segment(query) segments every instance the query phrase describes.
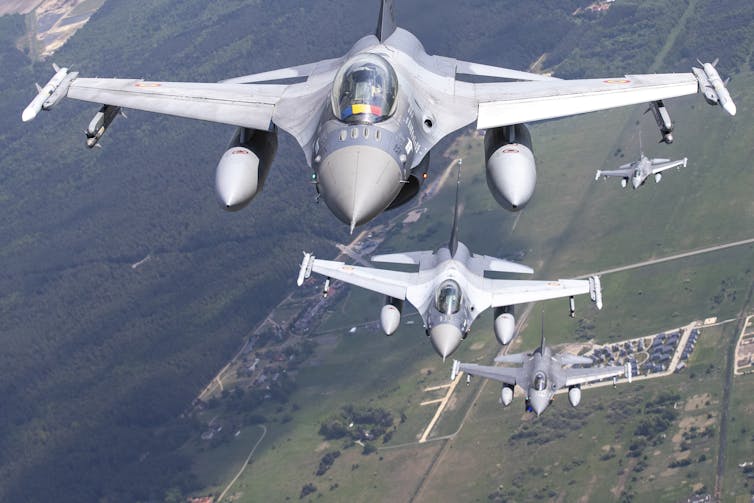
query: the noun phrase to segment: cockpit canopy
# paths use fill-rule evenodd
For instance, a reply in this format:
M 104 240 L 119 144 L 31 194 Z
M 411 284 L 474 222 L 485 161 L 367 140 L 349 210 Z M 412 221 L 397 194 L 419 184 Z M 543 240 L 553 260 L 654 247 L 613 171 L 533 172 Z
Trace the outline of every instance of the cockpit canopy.
M 444 314 L 454 314 L 459 311 L 461 302 L 461 291 L 459 285 L 453 280 L 445 280 L 440 286 L 436 293 L 435 306 L 438 311 Z
M 533 382 L 533 388 L 537 391 L 542 391 L 546 389 L 547 385 L 547 380 L 546 375 L 542 372 L 538 372 L 535 376 Z
M 333 114 L 339 119 L 348 123 L 375 123 L 383 121 L 391 117 L 395 110 L 397 91 L 397 78 L 394 70 L 384 58 L 375 54 L 360 54 L 349 61 L 336 73 L 332 94 Z

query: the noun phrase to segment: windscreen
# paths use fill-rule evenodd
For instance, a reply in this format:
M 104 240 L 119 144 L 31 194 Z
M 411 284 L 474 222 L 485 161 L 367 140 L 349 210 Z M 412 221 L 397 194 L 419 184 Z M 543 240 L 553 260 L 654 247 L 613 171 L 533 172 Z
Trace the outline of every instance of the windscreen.
M 461 298 L 460 286 L 454 280 L 447 280 L 441 284 L 441 285 L 437 292 L 435 306 L 438 311 L 444 314 L 454 314 L 458 312 L 460 308 Z
M 539 371 L 535 376 L 533 386 L 536 391 L 542 391 L 546 389 L 547 385 L 547 380 L 545 374 Z
M 347 62 L 339 71 L 335 78 L 332 97 L 333 113 L 341 120 L 348 123 L 376 123 L 386 120 L 394 113 L 397 91 L 397 78 L 394 71 L 384 58 L 374 54 L 362 54 Z

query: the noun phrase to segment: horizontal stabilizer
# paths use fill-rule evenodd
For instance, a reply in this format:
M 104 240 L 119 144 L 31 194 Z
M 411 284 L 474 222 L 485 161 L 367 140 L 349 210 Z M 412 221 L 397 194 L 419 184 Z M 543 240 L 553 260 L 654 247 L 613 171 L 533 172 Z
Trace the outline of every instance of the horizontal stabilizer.
M 344 59 L 340 58 L 335 58 L 317 62 L 248 75 L 227 79 L 220 81 L 220 83 L 241 84 L 266 82 L 291 79 L 301 79 L 309 77 L 316 69 L 317 72 L 336 71 Z
M 517 354 L 512 354 L 499 356 L 494 359 L 495 362 L 502 363 L 523 363 L 529 359 L 530 359 L 530 355 L 526 353 L 519 353 Z
M 433 255 L 433 251 L 419 251 L 415 252 L 410 252 L 376 255 L 370 258 L 371 262 L 380 263 L 419 265 L 423 259 Z
M 551 76 L 491 66 L 478 63 L 460 61 L 456 61 L 456 74 L 488 77 L 524 81 L 546 81 L 561 80 Z
M 525 265 L 510 261 L 491 257 L 484 257 L 488 262 L 485 268 L 486 271 L 501 272 L 523 274 L 533 274 L 534 270 L 530 267 Z
M 588 357 L 580 356 L 567 353 L 560 353 L 558 357 L 562 365 L 573 365 L 577 364 L 586 365 L 591 365 L 594 363 L 592 359 Z

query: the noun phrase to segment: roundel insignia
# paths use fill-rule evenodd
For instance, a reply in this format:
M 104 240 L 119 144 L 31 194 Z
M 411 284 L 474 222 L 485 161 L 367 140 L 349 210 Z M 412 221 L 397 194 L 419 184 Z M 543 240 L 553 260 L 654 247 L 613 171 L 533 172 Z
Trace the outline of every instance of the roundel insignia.
M 603 83 L 610 84 L 627 84 L 631 82 L 629 79 L 608 79 L 603 81 Z

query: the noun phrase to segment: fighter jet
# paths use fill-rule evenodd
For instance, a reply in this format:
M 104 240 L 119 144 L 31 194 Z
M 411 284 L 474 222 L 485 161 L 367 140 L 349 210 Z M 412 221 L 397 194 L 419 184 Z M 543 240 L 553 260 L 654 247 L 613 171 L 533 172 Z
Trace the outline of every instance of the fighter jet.
M 490 307 L 494 308 L 494 332 L 500 344 L 508 344 L 514 335 L 515 323 L 513 305 L 563 297 L 570 297 L 571 317 L 574 313 L 573 296 L 589 293 L 598 310 L 602 308 L 601 282 L 597 276 L 584 280 L 533 281 L 504 279 L 492 279 L 484 276 L 486 272 L 532 274 L 533 270 L 527 266 L 494 257 L 473 254 L 458 238 L 460 167 L 453 223 L 449 244 L 434 251 L 419 251 L 372 256 L 371 261 L 375 263 L 409 265 L 416 266 L 417 272 L 406 272 L 348 265 L 342 262 L 317 259 L 311 253 L 304 253 L 297 282 L 300 287 L 313 271 L 326 277 L 324 293 L 326 293 L 332 278 L 388 296 L 380 314 L 381 328 L 389 336 L 399 327 L 404 300 L 409 302 L 421 315 L 427 335 L 436 351 L 444 359 L 454 352 L 469 332 L 476 317 Z
M 639 152 L 639 159 L 630 163 L 622 165 L 616 170 L 596 171 L 595 180 L 599 180 L 601 176 L 606 179 L 609 177 L 621 177 L 621 187 L 626 188 L 630 178 L 633 189 L 636 189 L 644 184 L 647 178 L 654 175 L 655 179 L 655 183 L 659 183 L 662 177 L 662 172 L 675 167 L 679 169 L 687 166 L 687 158 L 674 161 L 656 158 L 652 159 L 647 158 L 643 151 L 641 131 L 637 129 Z
M 621 177 L 620 183 L 622 187 L 626 188 L 630 179 L 633 189 L 637 189 L 645 183 L 646 179 L 653 175 L 656 183 L 660 182 L 663 172 L 674 167 L 678 168 L 687 166 L 687 158 L 673 161 L 659 158 L 649 159 L 641 152 L 640 159 L 621 166 L 616 170 L 596 171 L 595 180 L 599 180 L 601 176 L 607 179 L 607 177 Z
M 703 92 L 708 103 L 720 103 L 728 113 L 735 114 L 736 108 L 716 69 L 708 63 L 690 73 L 633 75 L 623 77 L 571 80 L 429 55 L 414 34 L 397 27 L 392 0 L 381 0 L 376 32 L 359 39 L 343 57 L 228 79 L 217 83 L 163 82 L 135 79 L 81 78 L 77 72 L 55 66 L 55 74 L 22 113 L 22 121 L 31 121 L 42 110 L 50 110 L 65 97 L 103 104 L 86 131 L 86 145 L 94 147 L 123 107 L 232 125 L 238 128 L 215 170 L 216 193 L 222 207 L 230 212 L 244 207 L 261 190 L 276 152 L 278 129 L 293 136 L 304 152 L 315 188 L 332 212 L 352 229 L 369 221 L 382 211 L 402 205 L 417 194 L 429 168 L 429 151 L 449 134 L 476 121 L 476 128 L 485 130 L 486 177 L 491 193 L 500 205 L 514 211 L 523 208 L 534 192 L 536 172 L 530 135 L 524 123 L 641 103 L 658 103 L 663 99 Z M 464 82 L 463 76 L 483 76 L 497 81 L 480 83 Z M 672 129 L 669 115 L 661 127 Z
M 574 408 L 581 402 L 581 385 L 587 383 L 624 375 L 632 382 L 631 365 L 590 368 L 567 368 L 568 365 L 590 365 L 594 362 L 590 358 L 564 353 L 553 354 L 550 348 L 545 345 L 545 339 L 543 334 L 540 347 L 532 353 L 525 353 L 506 355 L 495 358 L 495 362 L 523 364 L 521 367 L 501 367 L 462 363 L 454 359 L 451 375 L 451 381 L 461 372 L 498 381 L 503 383 L 500 402 L 505 408 L 513 401 L 514 389 L 518 384 L 525 392 L 525 411 L 533 412 L 538 416 L 546 409 L 553 400 L 555 392 L 562 388 L 568 388 L 569 401 Z

